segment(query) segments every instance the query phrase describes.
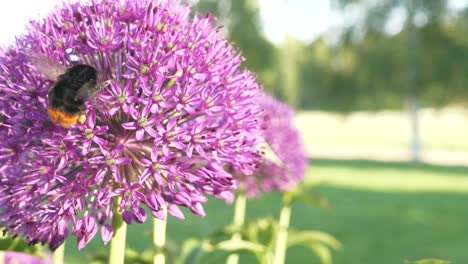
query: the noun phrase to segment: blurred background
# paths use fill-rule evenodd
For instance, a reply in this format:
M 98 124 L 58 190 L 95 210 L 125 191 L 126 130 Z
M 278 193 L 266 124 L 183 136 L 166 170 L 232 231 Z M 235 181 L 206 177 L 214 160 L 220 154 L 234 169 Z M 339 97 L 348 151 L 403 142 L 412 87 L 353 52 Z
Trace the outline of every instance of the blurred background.
M 370 159 L 461 164 L 467 162 L 466 145 L 463 137 L 468 131 L 466 124 L 466 102 L 468 91 L 466 74 L 468 43 L 466 39 L 468 20 L 466 7 L 468 2 L 459 0 L 444 1 L 440 0 L 382 0 L 378 1 L 350 0 L 311 1 L 303 0 L 270 0 L 212 1 L 196 1 L 202 10 L 214 12 L 225 27 L 226 33 L 243 52 L 246 59 L 246 66 L 256 72 L 267 90 L 299 110 L 297 123 L 303 134 L 308 151 L 312 157 L 366 158 Z
M 305 183 L 311 185 L 322 183 L 316 190 L 329 199 L 332 207 L 328 212 L 299 204 L 293 210 L 292 226 L 299 229 L 317 229 L 331 233 L 343 243 L 343 248 L 333 254 L 335 263 L 403 263 L 406 259 L 439 258 L 459 263 L 468 263 L 468 234 L 466 202 L 468 198 L 468 0 L 193 0 L 189 1 L 199 12 L 215 14 L 226 35 L 243 53 L 246 60 L 244 65 L 257 74 L 265 89 L 297 110 L 296 122 L 311 160 Z M 49 10 L 58 0 L 15 1 L 0 5 L 0 45 L 6 46 L 30 19 Z M 232 210 L 218 201 L 210 201 L 207 206 L 208 215 L 204 220 L 190 216 L 184 221 L 170 221 L 168 235 L 176 248 L 186 236 L 200 237 L 229 222 Z M 264 197 L 249 204 L 249 216 L 271 215 L 277 218 L 280 197 L 275 195 Z M 288 254 L 287 263 L 315 263 L 312 255 L 302 248 L 293 248 Z M 139 234 L 149 234 L 151 226 L 130 227 L 130 242 L 136 250 L 145 249 Z M 74 242 L 70 242 L 68 251 L 73 253 L 69 263 L 80 260 Z M 83 253 L 88 254 L 94 250 L 87 247 Z M 244 255 L 246 264 L 253 259 Z M 92 242 L 97 248 L 101 247 L 99 242 Z

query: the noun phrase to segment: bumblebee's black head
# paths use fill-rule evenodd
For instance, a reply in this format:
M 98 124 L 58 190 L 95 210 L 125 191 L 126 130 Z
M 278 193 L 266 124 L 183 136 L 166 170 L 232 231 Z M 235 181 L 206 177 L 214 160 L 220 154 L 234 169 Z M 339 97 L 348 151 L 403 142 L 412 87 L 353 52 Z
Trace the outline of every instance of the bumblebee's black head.
M 60 81 L 63 81 L 67 83 L 70 89 L 76 91 L 87 82 L 96 82 L 97 76 L 97 71 L 94 67 L 84 64 L 78 64 L 68 69 L 65 73 L 60 76 Z

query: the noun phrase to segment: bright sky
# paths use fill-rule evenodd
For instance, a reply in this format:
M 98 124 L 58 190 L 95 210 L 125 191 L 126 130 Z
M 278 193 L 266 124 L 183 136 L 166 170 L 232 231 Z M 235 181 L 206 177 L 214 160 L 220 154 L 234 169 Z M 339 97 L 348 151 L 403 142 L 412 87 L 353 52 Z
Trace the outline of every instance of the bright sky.
M 38 14 L 43 14 L 52 9 L 60 0 L 5 0 L 0 3 L 0 45 L 4 46 L 13 40 L 15 35 L 23 32 L 25 26 L 31 18 L 38 18 Z
M 259 0 L 261 8 L 260 14 L 262 21 L 264 33 L 270 40 L 276 43 L 281 42 L 285 35 L 289 34 L 298 39 L 308 42 L 313 40 L 317 35 L 322 33 L 332 26 L 337 26 L 340 21 L 339 14 L 332 11 L 330 4 L 328 0 Z
M 332 11 L 329 0 L 258 0 L 261 7 L 261 18 L 264 32 L 268 39 L 276 43 L 280 43 L 287 34 L 306 42 L 314 40 L 318 35 L 337 27 L 346 22 L 345 21 L 352 18 L 343 17 L 335 11 Z M 62 0 L 4 0 L 0 5 L 0 45 L 3 46 L 12 41 L 15 35 L 22 32 L 29 19 L 33 18 L 37 18 L 38 14 L 44 14 Z M 468 5 L 468 0 L 449 0 L 449 3 L 452 8 L 462 8 Z
M 345 25 L 362 17 L 362 10 L 354 9 L 345 16 L 332 9 L 331 0 L 258 0 L 261 7 L 261 17 L 264 31 L 266 36 L 275 43 L 280 43 L 287 34 L 305 42 L 310 42 L 323 33 L 332 31 L 342 25 Z M 389 32 L 396 31 L 402 26 L 401 19 L 404 13 L 396 11 L 393 15 L 394 20 L 389 23 Z M 460 9 L 468 6 L 468 0 L 448 0 L 450 9 Z

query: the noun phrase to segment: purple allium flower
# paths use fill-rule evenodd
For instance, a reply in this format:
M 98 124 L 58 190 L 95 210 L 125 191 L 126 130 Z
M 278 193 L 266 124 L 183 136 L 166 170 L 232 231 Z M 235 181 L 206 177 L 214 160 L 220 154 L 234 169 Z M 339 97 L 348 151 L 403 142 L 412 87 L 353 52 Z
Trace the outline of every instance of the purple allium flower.
M 51 264 L 53 259 L 49 258 L 45 259 L 37 257 L 37 256 L 19 252 L 9 251 L 5 251 L 0 253 L 1 254 L 3 255 L 3 260 L 0 261 L 1 263 L 8 264 Z
M 284 192 L 292 188 L 303 179 L 306 167 L 308 162 L 303 147 L 299 132 L 294 126 L 293 122 L 294 116 L 293 110 L 287 105 L 264 93 L 260 93 L 256 98 L 256 102 L 260 105 L 263 110 L 263 116 L 261 120 L 261 124 L 265 143 L 263 154 L 259 156 L 258 168 L 253 176 L 237 176 L 240 186 L 244 190 L 248 197 L 255 197 L 265 192 L 278 191 Z
M 114 206 L 118 207 L 125 221 L 143 223 L 146 219 L 145 206 L 154 217 L 164 219 L 163 206 L 166 205 L 170 214 L 178 218 L 185 218 L 178 206 L 188 207 L 194 214 L 204 216 L 203 204 L 209 195 L 228 199 L 236 184 L 231 174 L 223 169 L 227 166 L 248 175 L 252 173 L 257 149 L 261 110 L 252 102 L 259 88 L 252 73 L 240 69 L 242 58 L 219 33 L 211 16 L 189 18 L 189 7 L 176 1 L 152 0 L 103 1 L 93 0 L 86 4 L 72 3 L 58 8 L 41 22 L 31 22 L 28 34 L 18 37 L 15 44 L 0 56 L 0 176 L 0 225 L 11 235 L 25 237 L 31 244 L 42 242 L 55 249 L 67 238 L 70 232 L 77 237 L 80 250 L 99 232 L 105 244 L 111 239 L 113 231 L 111 225 Z M 50 77 L 57 73 L 52 64 L 69 67 L 77 62 L 94 66 L 99 71 L 98 90 L 93 98 L 86 102 L 86 123 L 65 129 L 50 122 L 47 113 L 47 93 L 56 80 Z

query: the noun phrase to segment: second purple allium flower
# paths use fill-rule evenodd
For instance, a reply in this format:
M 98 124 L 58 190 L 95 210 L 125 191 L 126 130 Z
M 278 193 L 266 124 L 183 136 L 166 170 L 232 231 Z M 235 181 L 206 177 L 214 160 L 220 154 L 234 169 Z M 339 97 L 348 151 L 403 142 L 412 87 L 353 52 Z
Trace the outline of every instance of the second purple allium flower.
M 125 221 L 143 223 L 146 219 L 145 206 L 155 218 L 164 218 L 163 206 L 167 205 L 169 214 L 179 218 L 184 217 L 178 206 L 188 207 L 194 214 L 204 216 L 203 204 L 209 195 L 227 199 L 236 186 L 231 174 L 223 169 L 226 164 L 247 175 L 251 174 L 255 157 L 260 111 L 251 101 L 259 89 L 253 74 L 239 69 L 242 58 L 218 32 L 211 16 L 189 18 L 189 7 L 174 1 L 134 1 L 94 0 L 87 4 L 71 3 L 58 8 L 41 22 L 32 22 L 27 35 L 20 37 L 0 58 L 0 182 L 0 225 L 8 234 L 27 238 L 30 243 L 46 242 L 54 250 L 69 236 L 69 224 L 81 250 L 99 231 L 105 244 L 111 239 L 113 231 L 111 225 L 114 206 L 119 207 Z M 100 74 L 98 81 L 99 89 L 93 99 L 86 103 L 86 123 L 66 130 L 50 122 L 47 113 L 47 93 L 54 82 L 44 70 L 51 62 L 68 67 L 77 63 L 92 65 Z
M 265 192 L 278 191 L 284 192 L 290 189 L 302 181 L 308 161 L 304 150 L 302 141 L 299 132 L 294 125 L 294 112 L 289 106 L 277 100 L 271 96 L 265 93 L 259 93 L 255 101 L 259 104 L 263 111 L 261 120 L 262 132 L 262 136 L 265 142 L 263 150 L 263 155 L 258 155 L 257 169 L 253 176 L 239 174 L 237 177 L 240 185 L 244 192 L 250 197 L 257 196 Z

